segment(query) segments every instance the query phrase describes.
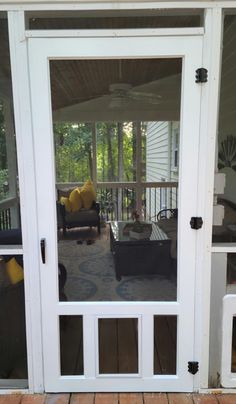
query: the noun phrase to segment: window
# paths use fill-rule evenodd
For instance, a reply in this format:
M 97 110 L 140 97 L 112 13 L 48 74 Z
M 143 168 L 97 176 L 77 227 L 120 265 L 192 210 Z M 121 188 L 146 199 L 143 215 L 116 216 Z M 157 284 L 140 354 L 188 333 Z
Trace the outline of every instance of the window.
M 177 171 L 178 169 L 179 150 L 179 124 L 177 123 L 173 123 L 172 130 L 172 169 L 173 171 Z

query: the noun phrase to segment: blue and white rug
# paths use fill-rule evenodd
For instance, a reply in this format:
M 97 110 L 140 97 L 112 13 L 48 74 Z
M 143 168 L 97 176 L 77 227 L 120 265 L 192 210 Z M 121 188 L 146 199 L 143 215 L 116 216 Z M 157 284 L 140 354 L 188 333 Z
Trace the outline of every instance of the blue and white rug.
M 87 245 L 85 241 L 81 244 L 77 244 L 76 240 L 60 240 L 58 245 L 59 249 L 59 261 L 64 264 L 67 270 L 67 281 L 65 287 L 65 291 L 68 301 L 176 301 L 176 281 L 167 279 L 160 275 L 138 276 L 132 276 L 122 277 L 121 281 L 117 281 L 115 275 L 115 271 L 112 253 L 110 251 L 110 244 L 109 240 L 106 236 L 105 238 L 97 239 L 93 244 Z

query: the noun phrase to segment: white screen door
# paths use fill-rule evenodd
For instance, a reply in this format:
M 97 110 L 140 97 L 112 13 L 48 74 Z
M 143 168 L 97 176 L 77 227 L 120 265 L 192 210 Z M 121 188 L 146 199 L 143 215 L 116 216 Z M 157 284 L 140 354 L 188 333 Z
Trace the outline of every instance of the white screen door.
M 41 260 L 41 283 L 45 388 L 47 392 L 104 391 L 192 391 L 194 377 L 188 370 L 188 362 L 198 360 L 194 356 L 194 312 L 196 241 L 196 231 L 190 228 L 190 220 L 197 212 L 198 153 L 201 85 L 195 82 L 195 72 L 202 64 L 202 36 L 140 36 L 64 38 L 29 38 L 29 58 L 37 184 L 39 243 L 45 241 L 45 260 Z M 81 187 L 90 177 L 96 188 L 96 200 L 100 207 L 100 226 L 97 220 L 98 211 L 91 202 L 87 207 L 80 190 L 73 200 L 71 192 L 77 187 Z M 139 215 L 138 226 L 141 219 L 141 230 L 134 227 L 133 215 L 136 210 Z M 158 214 L 163 205 L 168 209 Z

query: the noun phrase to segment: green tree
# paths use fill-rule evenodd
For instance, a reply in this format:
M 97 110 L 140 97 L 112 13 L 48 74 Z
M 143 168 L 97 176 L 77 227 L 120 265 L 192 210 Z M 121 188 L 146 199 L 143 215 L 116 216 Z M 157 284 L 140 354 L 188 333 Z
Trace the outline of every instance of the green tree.
M 4 111 L 3 106 L 3 102 L 4 101 L 0 100 L 0 200 L 2 200 L 6 198 L 8 194 L 8 186 L 7 188 L 8 180 L 8 175 L 7 158 L 6 147 L 5 126 Z
M 54 125 L 55 152 L 56 168 L 56 174 L 57 182 L 82 182 L 92 176 L 92 134 L 91 125 L 87 123 L 70 124 L 68 123 L 58 123 Z

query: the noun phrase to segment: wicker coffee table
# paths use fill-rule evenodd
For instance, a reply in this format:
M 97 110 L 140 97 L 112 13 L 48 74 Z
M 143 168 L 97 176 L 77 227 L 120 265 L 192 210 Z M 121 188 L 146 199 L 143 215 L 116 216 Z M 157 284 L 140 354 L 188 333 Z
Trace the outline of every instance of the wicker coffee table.
M 150 237 L 147 239 L 132 239 L 126 231 L 128 222 L 122 221 L 112 221 L 110 224 L 110 245 L 114 258 L 116 277 L 116 279 L 120 281 L 122 276 L 143 275 L 149 275 L 154 274 L 163 275 L 169 278 L 171 274 L 171 267 L 172 269 L 170 251 L 171 241 L 167 236 L 164 231 L 159 228 L 156 223 L 146 222 L 152 224 L 152 231 Z

